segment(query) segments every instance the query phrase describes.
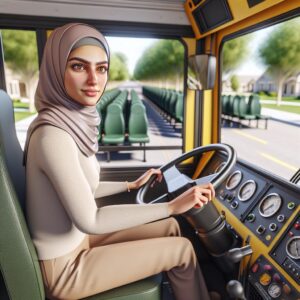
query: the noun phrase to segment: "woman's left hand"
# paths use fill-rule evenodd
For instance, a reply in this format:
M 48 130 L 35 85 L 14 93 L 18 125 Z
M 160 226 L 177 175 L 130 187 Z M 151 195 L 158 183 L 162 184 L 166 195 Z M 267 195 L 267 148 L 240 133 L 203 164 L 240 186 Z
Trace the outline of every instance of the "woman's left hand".
M 156 181 L 161 183 L 163 176 L 160 169 L 156 169 L 152 168 L 148 170 L 142 175 L 137 179 L 135 181 L 131 182 L 128 183 L 130 189 L 138 189 L 146 183 L 147 183 L 150 178 L 152 175 L 156 175 L 157 176 L 156 180 L 152 183 L 151 187 L 153 187 Z

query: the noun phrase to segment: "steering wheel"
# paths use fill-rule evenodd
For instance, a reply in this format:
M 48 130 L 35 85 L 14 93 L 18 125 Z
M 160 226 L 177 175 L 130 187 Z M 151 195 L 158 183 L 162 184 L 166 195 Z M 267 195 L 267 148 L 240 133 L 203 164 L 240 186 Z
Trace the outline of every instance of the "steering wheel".
M 221 144 L 213 144 L 196 148 L 184 154 L 168 163 L 160 168 L 164 177 L 167 187 L 168 192 L 149 202 L 150 204 L 167 202 L 175 198 L 192 186 L 210 182 L 216 188 L 224 181 L 231 171 L 235 164 L 237 155 L 233 147 L 229 145 L 219 143 Z M 182 173 L 177 169 L 176 165 L 194 156 L 203 154 L 203 153 L 211 151 L 221 151 L 226 153 L 227 159 L 222 169 L 216 173 L 193 180 L 193 179 Z M 194 228 L 200 232 L 208 232 L 215 228 L 219 225 L 222 220 L 222 218 L 211 201 L 199 208 L 193 208 L 183 214 L 188 220 Z M 154 180 L 156 179 L 154 175 L 144 186 L 139 189 L 136 200 L 138 204 L 146 204 L 145 200 L 145 196 Z

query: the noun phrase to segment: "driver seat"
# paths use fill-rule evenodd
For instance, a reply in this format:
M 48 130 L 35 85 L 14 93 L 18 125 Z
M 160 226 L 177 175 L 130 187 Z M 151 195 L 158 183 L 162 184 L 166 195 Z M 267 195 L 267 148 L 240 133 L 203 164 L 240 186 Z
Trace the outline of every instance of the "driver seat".
M 28 230 L 23 212 L 25 196 L 25 172 L 22 162 L 23 152 L 17 139 L 14 120 L 12 101 L 4 91 L 0 90 L 0 271 L 0 299 L 5 300 L 45 300 L 45 295 L 44 288 L 37 255 Z M 157 300 L 161 299 L 161 276 L 155 276 L 96 295 L 84 299 L 87 300 Z

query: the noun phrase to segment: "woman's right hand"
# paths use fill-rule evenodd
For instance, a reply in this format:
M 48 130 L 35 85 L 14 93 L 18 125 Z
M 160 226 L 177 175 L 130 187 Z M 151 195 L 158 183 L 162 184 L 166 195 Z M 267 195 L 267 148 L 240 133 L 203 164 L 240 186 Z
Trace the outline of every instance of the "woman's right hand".
M 201 207 L 211 200 L 215 197 L 215 191 L 213 186 L 211 183 L 207 183 L 209 184 L 205 184 L 192 187 L 168 203 L 168 206 L 170 215 L 174 215 L 181 214 L 185 212 L 194 207 L 198 208 Z

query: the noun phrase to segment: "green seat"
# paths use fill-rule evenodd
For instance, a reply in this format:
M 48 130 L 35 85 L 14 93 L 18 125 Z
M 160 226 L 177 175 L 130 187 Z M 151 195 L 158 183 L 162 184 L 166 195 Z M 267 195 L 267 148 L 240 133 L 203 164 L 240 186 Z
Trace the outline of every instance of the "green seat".
M 129 135 L 128 139 L 130 143 L 139 143 L 143 145 L 144 145 L 149 142 L 148 129 L 148 122 L 146 114 L 144 105 L 137 103 L 131 107 L 128 128 Z M 144 148 L 144 152 L 143 161 L 146 161 L 146 153 Z
M 259 124 L 259 120 L 265 120 L 265 129 L 267 129 L 269 116 L 261 115 L 261 107 L 260 100 L 258 95 L 252 94 L 254 95 L 250 95 L 249 100 L 249 110 L 251 114 L 255 115 L 256 121 L 257 119 L 257 123 L 256 125 L 258 129 Z
M 1 300 L 44 300 L 45 296 L 41 273 L 36 252 L 29 233 L 20 203 L 21 198 L 25 198 L 23 194 L 19 200 L 18 197 L 22 192 L 22 187 L 25 183 L 24 169 L 22 163 L 23 153 L 17 139 L 14 122 L 12 102 L 6 93 L 0 90 L 0 268 L 1 272 L 0 281 L 0 296 Z M 152 277 L 118 288 L 91 297 L 85 298 L 91 300 L 136 300 L 140 299 L 149 300 L 160 300 L 160 277 Z
M 125 124 L 122 107 L 118 104 L 117 103 L 113 103 L 108 106 L 107 113 L 105 120 L 104 127 L 105 134 L 103 138 L 102 139 L 102 143 L 105 144 L 119 144 L 124 142 L 125 136 Z
M 239 119 L 242 120 L 248 120 L 249 124 L 249 126 L 251 125 L 251 121 L 256 119 L 256 116 L 250 112 L 248 108 L 248 104 L 246 103 L 244 95 L 240 97 L 239 106 Z M 240 122 L 240 128 L 242 124 Z

